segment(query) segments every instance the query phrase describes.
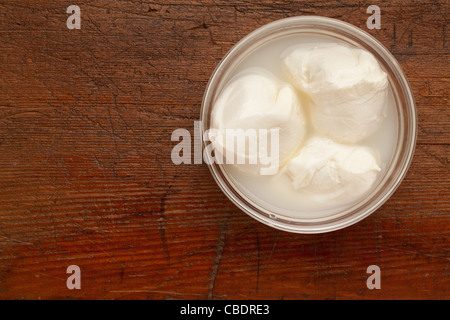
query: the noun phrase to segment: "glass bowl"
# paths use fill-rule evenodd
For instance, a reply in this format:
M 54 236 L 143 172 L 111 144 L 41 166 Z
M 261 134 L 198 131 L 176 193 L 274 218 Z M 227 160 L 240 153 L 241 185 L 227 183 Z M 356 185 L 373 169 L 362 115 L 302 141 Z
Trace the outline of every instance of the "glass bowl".
M 412 160 L 417 136 L 417 117 L 414 99 L 410 86 L 399 64 L 392 54 L 376 39 L 364 31 L 348 23 L 336 19 L 314 16 L 303 16 L 283 19 L 268 24 L 254 31 L 242 39 L 228 52 L 215 69 L 207 85 L 202 102 L 200 119 L 202 127 L 202 134 L 210 128 L 210 121 L 211 113 L 215 100 L 232 75 L 234 70 L 251 52 L 277 38 L 287 36 L 303 34 L 328 36 L 347 43 L 352 46 L 363 48 L 372 53 L 388 75 L 389 85 L 394 97 L 398 121 L 398 126 L 395 151 L 382 176 L 364 198 L 339 211 L 325 217 L 309 218 L 291 218 L 280 214 L 275 209 L 265 207 L 249 198 L 235 185 L 221 165 L 215 163 L 208 165 L 213 176 L 218 185 L 229 199 L 243 211 L 255 219 L 267 225 L 284 231 L 307 234 L 329 232 L 347 227 L 365 218 L 382 206 L 395 191 L 403 179 Z M 206 147 L 205 141 L 202 148 Z

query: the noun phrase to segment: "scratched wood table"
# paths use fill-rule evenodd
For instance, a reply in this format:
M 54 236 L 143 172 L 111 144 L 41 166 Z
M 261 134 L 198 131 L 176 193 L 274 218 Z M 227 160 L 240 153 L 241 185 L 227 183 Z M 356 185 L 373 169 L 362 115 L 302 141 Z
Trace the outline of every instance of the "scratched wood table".
M 450 14 L 448 1 L 246 1 L 169 1 L 159 2 L 130 0 L 110 1 L 46 1 L 0 0 L 0 298 L 7 299 L 432 299 L 450 299 L 450 201 L 449 148 L 450 138 L 448 18 Z M 362 222 L 340 231 L 318 235 L 299 235 L 278 231 L 257 222 L 240 211 L 226 198 L 214 181 L 206 165 L 174 165 L 171 160 L 171 133 L 178 128 L 186 128 L 192 132 L 194 121 L 198 119 L 203 92 L 209 78 L 218 62 L 235 43 L 254 29 L 277 19 L 300 15 L 320 15 L 344 20 L 366 30 L 368 5 L 379 5 L 381 9 L 381 30 L 368 30 L 395 55 L 409 79 L 416 99 L 419 119 L 418 143 L 411 167 L 401 186 L 384 206 Z M 368 265 L 378 265 L 381 269 L 381 290 L 369 290 L 366 286 Z M 81 29 L 68 29 L 66 8 L 74 3 L 81 9 Z M 78 265 L 81 271 L 81 289 L 69 290 L 66 285 L 69 265 Z

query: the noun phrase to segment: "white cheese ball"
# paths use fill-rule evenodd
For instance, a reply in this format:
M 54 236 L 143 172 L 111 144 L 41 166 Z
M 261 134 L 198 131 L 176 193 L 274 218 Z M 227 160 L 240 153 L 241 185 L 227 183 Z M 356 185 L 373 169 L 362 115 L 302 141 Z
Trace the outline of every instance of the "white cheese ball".
M 320 44 L 313 47 L 292 49 L 283 60 L 283 66 L 295 86 L 309 96 L 311 100 L 311 118 L 314 128 L 320 133 L 338 142 L 349 143 L 355 143 L 364 139 L 376 131 L 380 126 L 385 115 L 388 83 L 387 74 L 381 69 L 379 64 L 373 55 L 367 51 L 338 44 Z
M 230 152 L 245 158 L 246 164 L 233 163 L 242 171 L 260 175 L 262 166 L 265 168 L 263 154 L 276 157 L 280 167 L 294 154 L 298 151 L 305 134 L 305 118 L 295 89 L 288 84 L 280 81 L 267 71 L 258 68 L 253 68 L 239 74 L 224 88 L 214 105 L 211 117 L 211 128 L 218 129 L 224 136 L 227 129 L 251 129 L 256 130 L 267 129 L 269 133 L 267 147 L 256 150 L 227 150 L 226 144 L 220 145 L 220 141 L 215 141 L 216 146 L 223 149 L 223 154 Z M 270 129 L 278 129 L 279 137 L 279 155 L 271 155 L 271 140 Z M 245 141 L 259 144 L 259 140 L 255 142 L 252 137 L 247 137 Z M 256 159 L 258 164 L 250 164 L 250 159 Z

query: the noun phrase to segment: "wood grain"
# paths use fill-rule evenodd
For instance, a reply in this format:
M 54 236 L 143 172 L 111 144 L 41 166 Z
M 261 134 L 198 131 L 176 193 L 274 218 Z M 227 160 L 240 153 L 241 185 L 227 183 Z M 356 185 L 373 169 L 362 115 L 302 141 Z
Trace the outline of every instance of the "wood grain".
M 450 204 L 449 147 L 450 143 L 448 1 L 233 1 L 75 1 L 81 8 L 82 21 L 81 30 L 68 30 L 66 9 L 73 1 L 0 1 L 0 298 L 5 299 L 319 299 L 450 299 Z M 260 224 L 238 210 L 220 191 L 205 165 L 174 166 L 170 159 L 172 131 L 177 128 L 193 129 L 193 121 L 198 119 L 203 92 L 213 70 L 225 53 L 243 36 L 266 23 L 285 17 L 300 15 L 319 15 L 341 19 L 364 29 L 367 17 L 366 8 L 373 3 L 382 9 L 382 30 L 370 30 L 398 59 L 411 84 L 417 104 L 419 120 L 418 144 L 412 165 L 402 185 L 384 206 L 365 220 L 344 230 L 322 235 L 299 235 L 280 232 Z M 73 263 L 81 267 L 82 273 L 82 290 L 66 289 L 66 268 Z M 366 268 L 374 263 L 382 269 L 382 290 L 366 289 Z

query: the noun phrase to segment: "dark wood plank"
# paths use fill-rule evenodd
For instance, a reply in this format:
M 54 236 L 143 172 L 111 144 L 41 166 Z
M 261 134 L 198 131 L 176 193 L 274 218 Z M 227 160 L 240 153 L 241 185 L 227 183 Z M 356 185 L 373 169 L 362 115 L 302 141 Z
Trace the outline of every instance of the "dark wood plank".
M 418 145 L 413 163 L 402 185 L 387 203 L 367 219 L 347 229 L 323 235 L 296 235 L 278 231 L 260 224 L 238 210 L 222 193 L 204 165 L 174 166 L 170 159 L 172 131 L 177 128 L 193 129 L 193 121 L 198 119 L 203 92 L 213 70 L 225 53 L 241 38 L 259 26 L 284 17 L 307 14 L 338 18 L 365 29 L 367 3 L 363 1 L 213 1 L 77 1 L 82 11 L 82 30 L 67 30 L 66 25 L 68 3 L 57 1 L 0 1 L 0 253 L 0 299 L 95 298 L 144 298 L 239 299 L 258 298 L 289 299 L 450 298 L 449 228 L 450 210 L 449 146 L 450 138 L 448 21 L 449 1 L 371 1 L 382 9 L 382 29 L 369 31 L 396 56 L 409 79 L 417 102 L 419 121 Z M 66 287 L 66 267 L 72 264 L 80 265 L 82 272 L 82 290 L 69 291 Z M 372 264 L 380 265 L 382 272 L 382 290 L 368 290 L 366 268 Z

